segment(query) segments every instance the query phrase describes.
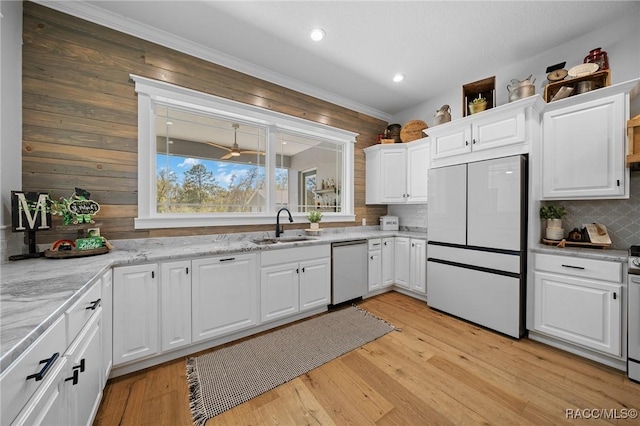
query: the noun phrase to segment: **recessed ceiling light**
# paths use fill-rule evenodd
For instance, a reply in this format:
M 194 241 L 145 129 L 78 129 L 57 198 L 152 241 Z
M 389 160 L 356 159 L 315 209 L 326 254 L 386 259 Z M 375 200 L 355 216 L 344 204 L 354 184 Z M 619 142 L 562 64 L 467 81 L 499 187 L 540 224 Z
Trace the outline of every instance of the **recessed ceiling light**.
M 326 33 L 325 32 L 323 29 L 319 28 L 315 28 L 311 30 L 310 34 L 310 38 L 315 41 L 319 41 L 323 39 L 324 38 Z
M 168 125 L 172 125 L 175 124 L 171 121 L 166 121 L 166 124 Z
M 393 81 L 397 83 L 403 81 L 405 79 L 405 75 L 399 73 L 395 75 L 394 74 Z

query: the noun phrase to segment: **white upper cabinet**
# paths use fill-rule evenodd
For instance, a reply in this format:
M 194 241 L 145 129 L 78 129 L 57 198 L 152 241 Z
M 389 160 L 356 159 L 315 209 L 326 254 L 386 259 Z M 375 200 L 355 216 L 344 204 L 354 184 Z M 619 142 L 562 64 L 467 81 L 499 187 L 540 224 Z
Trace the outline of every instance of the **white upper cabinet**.
M 528 153 L 530 149 L 530 142 L 539 123 L 539 114 L 544 104 L 540 96 L 534 96 L 496 107 L 492 109 L 427 129 L 431 142 L 431 167 L 438 167 L 513 155 Z
M 366 159 L 366 204 L 394 204 L 427 203 L 427 181 L 430 158 L 430 151 L 428 139 L 424 138 L 419 140 L 404 144 L 376 145 L 365 149 Z
M 625 124 L 628 117 L 624 93 L 620 93 L 588 102 L 572 103 L 565 107 L 548 111 L 543 114 L 542 165 L 542 199 L 550 199 L 629 198 L 629 170 L 625 165 Z

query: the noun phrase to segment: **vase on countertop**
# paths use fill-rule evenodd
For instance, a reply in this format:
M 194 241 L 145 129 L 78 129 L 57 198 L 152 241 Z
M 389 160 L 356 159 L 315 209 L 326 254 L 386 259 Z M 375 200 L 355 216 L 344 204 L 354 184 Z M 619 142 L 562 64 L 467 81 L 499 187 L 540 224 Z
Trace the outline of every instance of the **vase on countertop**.
M 319 230 L 319 223 L 310 223 L 310 229 L 313 230 Z

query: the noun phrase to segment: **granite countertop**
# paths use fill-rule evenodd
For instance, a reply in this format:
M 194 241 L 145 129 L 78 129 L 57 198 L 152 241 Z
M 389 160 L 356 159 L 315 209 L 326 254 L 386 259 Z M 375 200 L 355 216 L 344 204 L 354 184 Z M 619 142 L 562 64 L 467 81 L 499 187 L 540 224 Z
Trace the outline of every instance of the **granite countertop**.
M 626 263 L 629 255 L 627 250 L 594 248 L 572 247 L 567 247 L 561 248 L 554 246 L 538 243 L 531 246 L 531 251 L 535 253 L 543 253 L 547 254 L 571 256 L 590 259 L 612 261 L 622 262 Z
M 274 237 L 273 232 L 265 232 L 245 234 L 222 234 L 202 236 L 141 239 L 111 241 L 115 248 L 107 254 L 82 258 L 60 259 L 41 258 L 2 263 L 1 269 L 0 304 L 0 372 L 4 370 L 61 315 L 78 300 L 91 285 L 112 267 L 117 266 L 158 262 L 183 258 L 194 258 L 236 252 L 250 252 L 272 250 L 360 239 L 378 238 L 388 236 L 407 236 L 427 239 L 424 230 L 392 231 L 380 231 L 377 226 L 371 227 L 333 228 L 323 229 L 320 236 L 303 241 L 266 245 L 256 244 L 254 240 Z M 286 231 L 284 237 L 303 235 L 303 231 Z

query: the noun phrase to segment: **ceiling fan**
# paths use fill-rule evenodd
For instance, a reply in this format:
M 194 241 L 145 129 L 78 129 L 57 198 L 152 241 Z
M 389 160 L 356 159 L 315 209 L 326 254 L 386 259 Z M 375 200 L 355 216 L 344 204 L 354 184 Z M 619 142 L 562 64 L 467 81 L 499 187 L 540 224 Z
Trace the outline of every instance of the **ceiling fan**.
M 244 154 L 256 154 L 265 155 L 265 153 L 260 151 L 246 150 L 240 150 L 237 141 L 237 131 L 239 127 L 239 124 L 235 123 L 232 126 L 234 130 L 234 142 L 231 148 L 211 142 L 206 142 L 207 144 L 230 152 L 224 155 L 219 159 L 226 160 L 232 157 L 237 157 Z

